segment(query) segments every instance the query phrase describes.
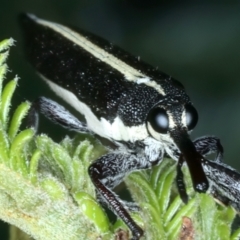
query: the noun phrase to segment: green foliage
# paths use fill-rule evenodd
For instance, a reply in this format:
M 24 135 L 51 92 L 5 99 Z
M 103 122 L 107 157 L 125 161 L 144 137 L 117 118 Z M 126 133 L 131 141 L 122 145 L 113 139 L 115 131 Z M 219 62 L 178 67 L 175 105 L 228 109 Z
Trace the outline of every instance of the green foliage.
M 97 239 L 99 236 L 102 239 L 111 239 L 110 223 L 105 213 L 98 203 L 95 198 L 95 190 L 87 174 L 87 169 L 89 165 L 97 156 L 106 150 L 90 136 L 84 136 L 80 143 L 76 144 L 76 140 L 72 140 L 67 137 L 59 144 L 53 142 L 50 138 L 45 135 L 41 135 L 35 136 L 34 129 L 19 130 L 20 126 L 30 107 L 28 102 L 21 103 L 14 112 L 12 118 L 9 117 L 12 96 L 16 88 L 18 79 L 16 78 L 9 82 L 2 88 L 3 81 L 7 71 L 7 67 L 5 63 L 8 55 L 9 47 L 14 44 L 12 39 L 0 42 L 0 87 L 2 91 L 0 95 L 0 218 L 12 224 L 17 226 L 32 236 L 36 239 Z
M 166 239 L 171 240 L 180 239 L 180 235 L 183 231 L 184 221 L 183 217 L 188 217 L 192 223 L 192 227 L 188 237 L 193 234 L 195 240 L 218 239 L 220 240 L 239 239 L 240 235 L 240 231 L 238 230 L 233 233 L 231 231 L 232 223 L 236 214 L 235 210 L 231 207 L 221 206 L 214 201 L 213 197 L 206 194 L 195 194 L 192 187 L 188 187 L 188 193 L 191 197 L 187 205 L 183 204 L 175 188 L 173 187 L 176 175 L 176 163 L 169 159 L 165 159 L 162 163 L 151 171 L 143 173 L 141 172 L 134 173 L 129 176 L 126 181 L 127 185 L 131 191 L 133 197 L 140 205 L 143 213 L 141 214 L 144 221 L 144 225 L 146 232 L 146 239 Z M 184 170 L 184 174 L 187 178 L 187 186 L 191 186 L 191 180 L 186 167 Z
M 28 102 L 21 103 L 14 112 L 12 117 L 9 116 L 12 96 L 16 88 L 18 79 L 16 78 L 6 84 L 3 89 L 2 85 L 7 71 L 6 61 L 9 48 L 13 43 L 12 39 L 0 41 L 0 183 L 0 218 L 18 227 L 36 239 L 67 239 L 71 240 L 80 239 L 115 239 L 115 234 L 119 229 L 128 230 L 121 220 L 112 225 L 104 211 L 96 200 L 95 191 L 87 172 L 89 164 L 107 151 L 93 136 L 81 134 L 74 139 L 66 138 L 59 144 L 54 142 L 46 135 L 36 135 L 33 129 L 19 130 L 20 126 L 30 107 Z M 238 239 L 240 235 L 240 229 L 232 234 L 231 227 L 235 214 L 233 208 L 220 206 L 215 203 L 212 197 L 205 194 L 195 194 L 190 186 L 188 189 L 191 199 L 187 205 L 183 204 L 174 187 L 174 183 L 176 168 L 175 163 L 169 159 L 164 159 L 162 163 L 152 170 L 133 173 L 127 177 L 126 183 L 134 199 L 141 208 L 140 212 L 131 214 L 134 219 L 145 231 L 144 239 L 156 240 L 161 239 L 178 239 L 182 231 L 183 217 L 187 216 L 193 224 L 190 233 L 194 234 L 194 239 Z M 188 176 L 188 187 L 191 183 Z M 184 175 L 189 175 L 186 170 Z

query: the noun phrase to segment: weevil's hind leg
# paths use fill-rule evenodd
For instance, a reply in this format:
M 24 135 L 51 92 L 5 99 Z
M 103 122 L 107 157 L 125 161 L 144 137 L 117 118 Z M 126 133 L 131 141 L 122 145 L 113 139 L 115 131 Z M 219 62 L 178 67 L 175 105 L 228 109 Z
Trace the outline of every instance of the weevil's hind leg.
M 28 123 L 27 123 L 29 127 L 35 127 L 33 128 L 37 130 L 38 126 L 38 112 L 42 113 L 43 115 L 51 121 L 65 128 L 78 132 L 91 133 L 90 131 L 85 124 L 81 122 L 67 110 L 62 106 L 57 103 L 56 102 L 44 97 L 40 97 L 33 102 L 28 115 Z
M 104 201 L 108 207 L 110 209 L 120 218 L 124 221 L 131 231 L 133 236 L 132 240 L 137 240 L 143 235 L 143 231 L 134 221 L 129 214 L 127 210 L 128 206 L 125 206 L 123 201 L 121 201 L 117 195 L 111 190 L 121 182 L 126 175 L 135 170 L 146 169 L 152 166 L 147 160 L 132 154 L 111 153 L 103 156 L 92 164 L 89 168 L 89 174 L 92 180 L 101 199 L 101 202 Z
M 220 162 L 222 162 L 223 158 L 223 153 L 224 151 L 219 139 L 215 137 L 211 136 L 203 136 L 205 137 L 201 137 L 193 141 L 197 151 L 198 152 L 203 156 L 204 156 L 208 155 L 212 153 L 216 153 L 215 161 Z

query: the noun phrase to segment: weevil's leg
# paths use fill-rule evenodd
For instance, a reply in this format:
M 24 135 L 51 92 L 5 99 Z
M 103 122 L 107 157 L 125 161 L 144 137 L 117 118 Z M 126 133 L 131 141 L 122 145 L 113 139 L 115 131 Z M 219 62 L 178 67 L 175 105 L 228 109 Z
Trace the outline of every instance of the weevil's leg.
M 56 102 L 44 97 L 40 97 L 33 102 L 28 115 L 28 125 L 35 128 L 37 131 L 38 125 L 38 112 L 42 113 L 43 115 L 51 121 L 65 128 L 78 132 L 90 133 L 90 131 L 85 124 L 81 122 L 67 110 L 62 106 L 57 103 Z
M 139 205 L 134 202 L 130 202 L 121 200 L 121 202 L 120 200 L 121 204 L 125 206 L 128 210 L 132 212 L 136 212 L 140 211 L 140 209 Z
M 222 195 L 218 189 L 213 185 L 209 188 L 209 193 L 219 202 L 222 204 L 226 205 L 228 205 L 226 206 L 231 205 L 231 200 L 227 197 Z
M 218 138 L 211 136 L 204 136 L 193 141 L 197 151 L 198 152 L 203 156 L 204 156 L 208 155 L 212 153 L 216 153 L 216 156 L 215 161 L 218 162 L 222 162 L 223 154 L 223 148 Z M 180 155 L 179 160 L 177 166 L 177 177 L 176 175 L 177 186 L 180 196 L 183 202 L 186 203 L 188 202 L 188 197 L 186 192 L 186 188 L 184 182 L 184 178 L 183 174 L 182 169 L 181 169 L 184 162 L 184 160 L 181 154 L 177 151 L 175 153 L 176 159 L 178 155 L 179 157 Z
M 184 177 L 181 167 L 182 169 L 182 166 L 184 162 L 183 155 L 180 155 L 177 165 L 177 170 L 176 181 L 177 187 L 180 197 L 185 204 L 187 204 L 188 200 L 188 196 L 186 191 L 186 187 L 184 181 Z
M 121 182 L 122 182 L 124 177 L 131 172 L 137 170 L 150 168 L 153 165 L 143 157 L 132 154 L 111 153 L 103 156 L 92 164 L 89 168 L 89 174 L 95 186 L 98 193 L 102 199 L 112 211 L 120 218 L 124 221 L 131 231 L 133 236 L 132 240 L 137 240 L 143 235 L 143 231 L 134 221 L 129 214 L 126 206 L 124 206 L 118 196 L 111 190 Z
M 194 141 L 197 151 L 204 156 L 212 153 L 216 153 L 215 161 L 211 161 L 204 158 L 202 160 L 202 165 L 205 173 L 210 183 L 210 186 L 208 192 L 216 199 L 226 205 L 230 205 L 234 208 L 239 212 L 240 210 L 240 173 L 231 167 L 226 164 L 222 163 L 223 153 L 223 148 L 221 144 L 219 139 L 215 137 L 203 137 Z
M 202 160 L 202 165 L 205 173 L 210 183 L 210 193 L 216 198 L 220 201 L 223 201 L 223 203 L 227 203 L 227 201 L 229 201 L 228 205 L 229 204 L 234 207 L 237 211 L 240 209 L 240 173 L 228 165 L 221 162 L 212 161 L 205 159 Z M 217 195 L 216 193 L 217 190 Z
M 220 162 L 222 162 L 223 156 L 223 151 L 224 151 L 219 139 L 215 137 L 211 136 L 203 136 L 205 137 L 201 137 L 193 141 L 197 151 L 203 156 L 204 156 L 208 155 L 212 153 L 216 153 L 215 161 Z
M 134 202 L 125 201 L 120 199 L 119 198 L 116 193 L 112 192 L 116 197 L 117 198 L 118 198 L 120 203 L 129 211 L 132 212 L 136 212 L 140 211 L 140 209 L 139 205 Z M 99 193 L 97 193 L 97 197 L 99 202 L 103 205 L 107 207 L 108 207 L 107 203 L 106 202 Z
M 217 202 L 223 204 L 227 206 L 232 206 L 239 214 L 240 210 L 240 203 L 238 198 L 237 200 L 237 196 L 233 195 L 234 194 L 230 193 L 228 188 L 225 188 L 226 193 L 225 191 L 224 193 L 222 188 L 221 190 L 223 191 L 219 191 L 218 186 L 217 188 L 214 184 L 210 189 L 209 192 L 214 198 Z
M 203 157 L 202 162 L 203 169 L 209 182 L 209 188 L 208 192 L 217 200 L 221 202 L 226 205 L 230 205 L 234 208 L 239 212 L 240 210 L 240 173 L 231 167 L 226 164 L 222 163 L 223 149 L 219 139 L 215 137 L 203 137 L 193 141 L 195 146 L 197 150 L 201 155 L 205 156 L 212 153 L 217 153 L 215 161 L 209 160 Z M 183 176 L 181 168 L 183 164 L 183 160 L 180 155 L 179 161 L 177 167 L 177 185 L 181 199 L 185 202 L 187 198 L 185 187 L 183 180 Z M 176 157 L 181 153 L 176 152 Z

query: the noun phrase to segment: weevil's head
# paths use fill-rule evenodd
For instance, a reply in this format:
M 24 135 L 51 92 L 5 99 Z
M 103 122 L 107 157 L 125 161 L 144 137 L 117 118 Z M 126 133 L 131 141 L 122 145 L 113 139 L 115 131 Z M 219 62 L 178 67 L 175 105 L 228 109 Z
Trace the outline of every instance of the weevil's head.
M 202 157 L 197 151 L 193 143 L 189 137 L 189 133 L 196 125 L 198 121 L 198 114 L 196 110 L 188 98 L 184 99 L 185 98 L 169 97 L 166 96 L 166 98 L 153 107 L 149 112 L 146 121 L 147 129 L 150 135 L 157 140 L 163 142 L 165 141 L 166 147 L 170 143 L 174 143 L 178 148 L 185 161 L 187 162 L 192 179 L 194 187 L 196 191 L 203 192 L 207 190 L 208 186 L 208 182 L 202 168 L 201 163 Z
M 178 139 L 178 135 L 183 135 L 187 136 L 189 132 L 193 130 L 197 124 L 198 120 L 198 115 L 197 111 L 190 101 L 189 97 L 186 93 L 183 85 L 178 81 L 172 78 L 167 81 L 171 81 L 171 85 L 167 84 L 161 83 L 161 86 L 163 89 L 164 94 L 162 99 L 152 107 L 148 113 L 146 120 L 147 129 L 150 135 L 154 138 L 160 141 L 168 138 L 173 140 L 177 145 Z
M 151 136 L 160 141 L 163 135 L 170 135 L 174 139 L 174 132 L 181 132 L 185 134 L 190 131 L 194 129 L 198 121 L 198 115 L 197 111 L 193 105 L 189 101 L 185 103 L 179 103 L 178 99 L 169 99 L 166 101 L 162 101 L 157 105 L 152 108 L 149 112 L 146 122 L 148 131 Z
M 146 119 L 146 126 L 148 131 L 151 136 L 157 140 L 161 141 L 170 142 L 174 142 L 178 146 L 179 150 L 184 152 L 184 145 L 187 140 L 185 139 L 189 139 L 188 134 L 190 132 L 194 129 L 197 124 L 198 120 L 198 115 L 197 111 L 191 102 L 185 91 L 182 91 L 177 94 L 168 94 L 161 100 L 151 108 Z M 184 144 L 181 143 L 184 142 Z
M 152 108 L 149 112 L 146 120 L 146 124 L 147 130 L 152 137 L 159 141 L 163 142 L 166 146 L 166 151 L 172 158 L 171 149 L 167 147 L 172 145 L 170 144 L 175 144 L 180 151 L 185 157 L 186 162 L 195 160 L 187 158 L 194 158 L 199 157 L 192 142 L 189 137 L 189 133 L 193 130 L 196 125 L 198 121 L 198 115 L 197 111 L 190 101 L 188 97 L 186 99 L 182 98 L 167 96 Z M 190 148 L 192 153 L 189 157 L 189 150 Z

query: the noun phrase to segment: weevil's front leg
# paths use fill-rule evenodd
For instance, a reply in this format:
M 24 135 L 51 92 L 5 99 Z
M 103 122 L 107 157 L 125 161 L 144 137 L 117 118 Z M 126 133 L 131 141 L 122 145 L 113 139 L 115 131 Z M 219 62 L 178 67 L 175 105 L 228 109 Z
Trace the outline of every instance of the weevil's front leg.
M 223 153 L 224 151 L 219 138 L 212 136 L 204 136 L 199 138 L 198 138 L 193 141 L 195 147 L 198 153 L 199 153 L 204 157 L 213 153 L 216 153 L 215 161 L 220 162 L 222 162 L 223 158 Z M 177 149 L 175 149 L 174 154 L 174 159 L 179 159 L 180 153 L 181 152 Z
M 210 193 L 214 198 L 216 201 L 227 206 L 232 206 L 239 214 L 240 212 L 240 203 L 238 198 L 234 195 L 229 195 L 229 191 L 227 191 L 226 190 L 225 195 L 217 187 L 213 185 L 210 189 Z M 238 190 L 238 194 L 239 196 L 239 192 Z
M 67 110 L 62 106 L 57 103 L 56 102 L 44 97 L 39 97 L 38 99 L 33 102 L 28 115 L 28 124 L 30 127 L 34 127 L 37 131 L 38 125 L 38 112 L 42 113 L 43 115 L 51 121 L 65 128 L 78 132 L 90 133 L 90 131 L 85 124 L 81 122 Z
M 181 154 L 178 161 L 177 166 L 176 184 L 177 186 L 178 192 L 180 196 L 180 197 L 185 204 L 189 203 L 188 202 L 188 196 L 186 191 L 186 187 L 184 181 L 184 176 L 182 170 L 182 166 L 184 162 L 184 159 L 182 154 Z
M 111 210 L 120 218 L 124 221 L 131 231 L 133 236 L 132 239 L 137 240 L 143 235 L 143 231 L 135 222 L 128 213 L 127 208 L 115 193 L 111 190 L 121 182 L 126 175 L 135 170 L 145 169 L 151 167 L 151 163 L 150 163 L 145 159 L 138 157 L 133 154 L 111 153 L 103 156 L 95 162 L 89 167 L 89 174 L 95 186 L 97 191 L 101 198 L 101 201 L 104 201 Z
M 219 139 L 215 137 L 209 136 L 204 136 L 193 141 L 196 148 L 199 153 L 204 156 L 208 155 L 212 153 L 216 153 L 215 161 L 211 161 L 203 158 L 202 163 L 203 168 L 205 173 L 207 177 L 210 182 L 210 187 L 208 192 L 216 199 L 226 205 L 230 205 L 234 207 L 238 212 L 240 208 L 240 202 L 239 204 L 240 196 L 240 191 L 238 187 L 236 187 L 240 182 L 240 174 L 235 170 L 223 163 L 223 153 L 224 151 Z M 218 170 L 221 169 L 221 171 Z
M 193 142 L 198 153 L 199 152 L 202 156 L 206 156 L 212 153 L 216 153 L 215 161 L 220 162 L 222 162 L 223 157 L 223 153 L 224 151 L 222 146 L 220 142 L 220 139 L 212 136 L 205 136 L 194 140 Z
M 210 182 L 210 188 L 209 190 L 210 194 L 221 202 L 227 205 L 233 206 L 238 212 L 240 209 L 240 173 L 228 165 L 221 162 L 212 161 L 205 159 L 202 160 L 202 165 L 204 169 L 204 171 L 207 177 Z
M 222 163 L 223 153 L 223 148 L 218 138 L 211 136 L 205 136 L 197 139 L 193 141 L 194 144 L 196 149 L 203 157 L 208 155 L 212 153 L 216 153 L 215 161 L 220 163 L 221 161 Z M 186 187 L 184 181 L 183 173 L 181 168 L 184 162 L 183 156 L 177 152 L 176 155 L 179 155 L 179 158 L 177 166 L 177 174 L 176 179 L 178 191 L 181 198 L 184 203 L 188 203 L 188 196 L 186 191 Z M 207 166 L 203 164 L 203 170 Z
M 221 144 L 219 139 L 215 137 L 202 137 L 194 141 L 195 146 L 197 150 L 201 155 L 205 156 L 212 153 L 216 153 L 216 157 L 214 162 L 203 157 L 202 160 L 202 165 L 207 178 L 210 184 L 208 192 L 217 200 L 221 202 L 226 205 L 230 205 L 240 212 L 240 173 L 231 167 L 226 164 L 222 163 L 223 152 L 223 148 Z M 188 198 L 184 182 L 181 168 L 183 164 L 184 160 L 181 155 L 180 155 L 177 167 L 177 184 L 180 196 L 185 203 Z

